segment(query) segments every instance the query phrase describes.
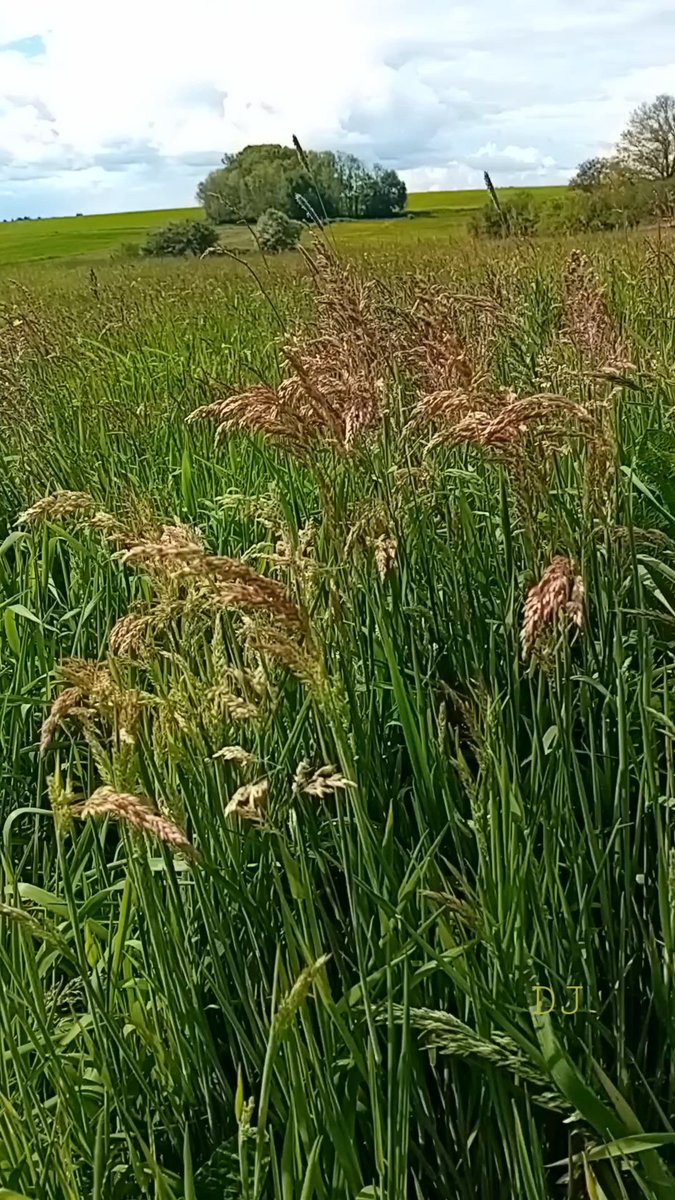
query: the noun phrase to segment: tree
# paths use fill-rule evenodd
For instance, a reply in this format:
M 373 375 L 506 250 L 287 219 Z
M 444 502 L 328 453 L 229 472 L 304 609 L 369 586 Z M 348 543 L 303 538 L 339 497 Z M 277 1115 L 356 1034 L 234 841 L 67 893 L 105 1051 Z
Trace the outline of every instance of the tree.
M 293 248 L 298 244 L 302 231 L 302 225 L 298 222 L 291 219 L 283 212 L 273 209 L 269 209 L 259 217 L 256 227 L 256 239 L 261 249 L 269 253 L 276 253 Z
M 569 181 L 569 187 L 576 189 L 586 191 L 594 189 L 606 182 L 611 172 L 611 159 L 604 157 L 593 157 L 581 162 L 575 174 Z
M 143 255 L 152 257 L 201 255 L 218 243 L 218 232 L 209 222 L 198 220 L 187 220 L 172 223 L 150 234 L 141 250 Z
M 619 142 L 619 155 L 639 175 L 653 179 L 672 179 L 675 175 L 675 96 L 661 93 L 652 103 L 643 103 L 635 109 Z
M 295 219 L 306 219 L 313 214 L 318 218 L 384 216 L 400 211 L 405 205 L 406 193 L 405 186 L 396 173 L 377 166 L 370 171 L 354 156 L 330 152 L 302 151 L 287 146 L 266 144 L 248 146 L 236 154 L 223 156 L 223 166 L 211 172 L 199 186 L 197 196 L 209 220 L 219 223 L 238 221 L 254 222 L 271 207 Z

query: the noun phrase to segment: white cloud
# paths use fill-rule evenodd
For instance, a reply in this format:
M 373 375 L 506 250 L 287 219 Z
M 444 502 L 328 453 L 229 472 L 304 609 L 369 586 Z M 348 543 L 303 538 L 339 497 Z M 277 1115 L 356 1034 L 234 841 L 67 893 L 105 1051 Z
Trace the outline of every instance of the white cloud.
M 295 132 L 306 146 L 349 149 L 401 169 L 410 186 L 479 184 L 483 168 L 496 172 L 500 184 L 558 181 L 581 159 L 612 144 L 634 104 L 663 90 L 675 91 L 675 53 L 667 34 L 672 21 L 668 0 L 468 0 L 337 0 L 325 22 L 311 0 L 260 0 L 245 6 L 230 0 L 195 0 L 178 14 L 159 0 L 121 0 L 103 9 L 87 0 L 23 0 L 18 12 L 3 4 L 0 18 L 0 213 L 95 210 L 103 203 L 111 207 L 147 206 L 191 203 L 196 183 L 223 153 L 254 141 L 288 141 Z M 45 51 L 26 55 L 5 46 L 40 37 Z

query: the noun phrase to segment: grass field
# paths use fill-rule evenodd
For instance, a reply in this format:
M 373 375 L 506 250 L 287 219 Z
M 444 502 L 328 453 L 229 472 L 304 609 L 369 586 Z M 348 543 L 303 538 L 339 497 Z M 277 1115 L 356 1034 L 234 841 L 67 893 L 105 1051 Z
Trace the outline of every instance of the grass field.
M 50 219 L 0 224 L 0 266 L 47 260 L 86 258 L 92 261 L 103 261 L 122 245 L 142 242 L 150 231 L 171 221 L 200 216 L 201 210 L 188 208 L 170 210 Z M 483 190 L 411 194 L 407 208 L 414 216 L 414 220 L 376 221 L 345 223 L 336 227 L 336 238 L 350 243 L 382 241 L 426 241 L 453 235 L 463 228 L 470 213 L 487 201 Z M 250 248 L 253 243 L 247 229 L 231 227 L 223 232 L 223 243 L 231 249 Z M 564 189 L 546 187 L 531 190 L 544 201 Z
M 0 318 L 0 1196 L 8 1200 L 583 1200 L 665 1200 L 675 1194 L 675 762 L 673 756 L 675 577 L 675 274 L 669 243 L 640 236 L 571 243 L 368 245 L 368 256 L 315 254 L 314 271 L 297 255 L 249 269 L 227 260 L 26 267 L 4 282 Z

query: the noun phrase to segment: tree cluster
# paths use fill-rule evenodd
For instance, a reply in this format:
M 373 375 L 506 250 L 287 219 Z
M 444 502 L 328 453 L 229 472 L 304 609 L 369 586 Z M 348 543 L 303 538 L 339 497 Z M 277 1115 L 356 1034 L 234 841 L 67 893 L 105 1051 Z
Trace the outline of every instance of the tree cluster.
M 406 202 L 406 186 L 395 172 L 376 165 L 370 171 L 356 156 L 329 152 L 297 152 L 294 148 L 275 144 L 249 145 L 238 153 L 224 156 L 222 167 L 211 172 L 199 186 L 197 196 L 209 220 L 217 224 L 241 221 L 254 222 L 270 208 L 295 220 L 305 220 L 313 214 L 319 219 L 385 217 L 402 212 Z
M 571 189 L 592 190 L 598 187 L 624 185 L 641 180 L 667 181 L 675 179 L 675 97 L 661 93 L 653 102 L 640 104 L 632 113 L 618 143 L 615 154 L 605 157 L 594 157 L 581 163 L 570 183 Z
M 588 159 L 580 164 L 565 195 L 544 203 L 536 203 L 531 193 L 519 194 L 503 202 L 491 190 L 491 201 L 474 215 L 471 224 L 473 234 L 493 237 L 526 236 L 534 232 L 549 233 L 591 232 L 634 227 L 644 222 L 675 219 L 675 97 L 663 94 L 652 102 L 640 105 L 632 114 L 613 155 Z

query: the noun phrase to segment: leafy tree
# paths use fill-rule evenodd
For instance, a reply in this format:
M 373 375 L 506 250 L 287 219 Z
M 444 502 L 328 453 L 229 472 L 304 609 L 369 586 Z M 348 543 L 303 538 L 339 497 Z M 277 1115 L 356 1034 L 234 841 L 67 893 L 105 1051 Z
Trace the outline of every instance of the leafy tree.
M 371 172 L 354 156 L 330 152 L 300 151 L 287 146 L 265 144 L 248 146 L 237 154 L 223 156 L 223 166 L 211 172 L 199 186 L 197 195 L 209 220 L 219 223 L 238 221 L 254 222 L 270 207 L 296 219 L 305 219 L 313 212 L 318 218 L 384 216 L 400 211 L 405 206 L 406 188 L 395 172 L 376 166 Z
M 619 143 L 619 155 L 639 176 L 655 179 L 670 179 L 675 177 L 675 96 L 661 93 L 652 103 L 643 103 L 634 110 Z
M 277 253 L 294 247 L 298 244 L 302 231 L 302 225 L 298 222 L 291 219 L 283 212 L 273 209 L 269 209 L 259 217 L 256 227 L 256 238 L 260 248 L 269 253 Z
M 611 169 L 609 159 L 605 157 L 592 157 L 582 162 L 577 169 L 576 173 L 569 181 L 570 188 L 586 191 L 594 189 L 606 181 Z
M 218 231 L 208 222 L 200 220 L 186 220 L 172 223 L 150 234 L 142 248 L 143 256 L 178 256 L 200 255 L 218 243 Z

